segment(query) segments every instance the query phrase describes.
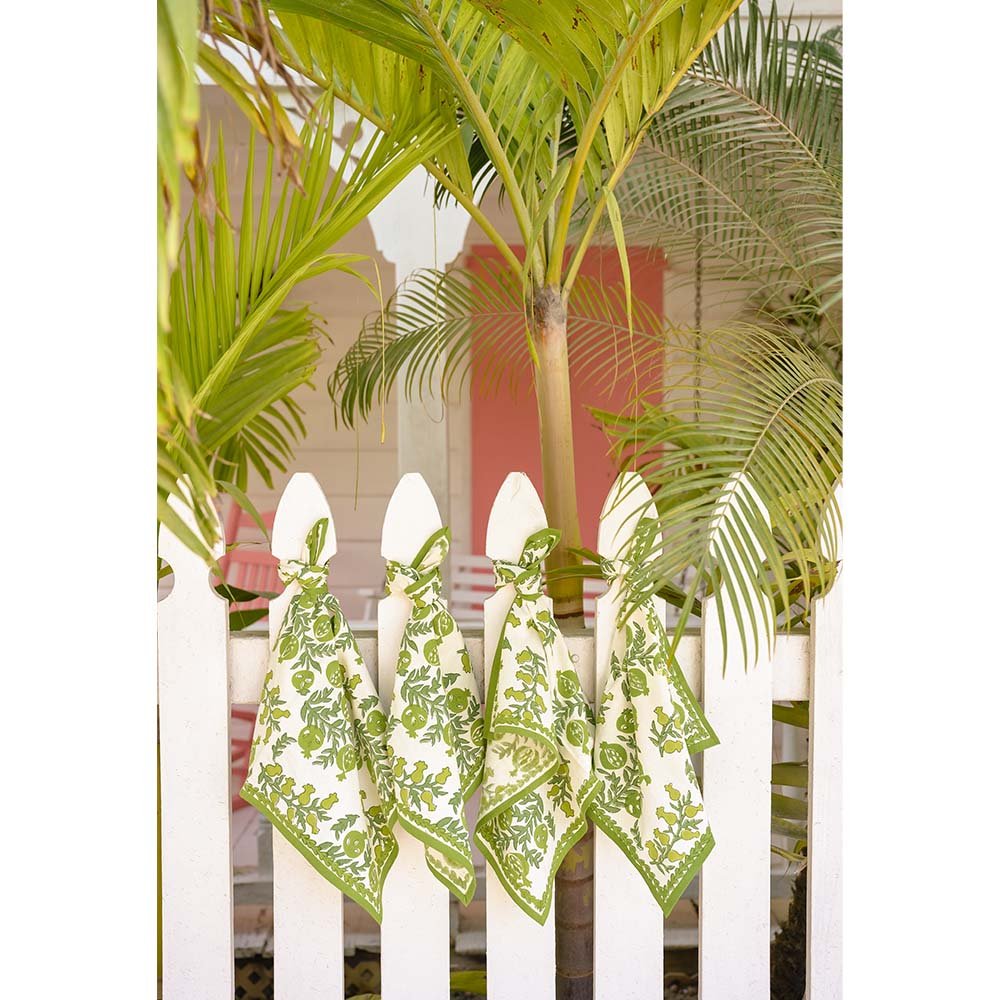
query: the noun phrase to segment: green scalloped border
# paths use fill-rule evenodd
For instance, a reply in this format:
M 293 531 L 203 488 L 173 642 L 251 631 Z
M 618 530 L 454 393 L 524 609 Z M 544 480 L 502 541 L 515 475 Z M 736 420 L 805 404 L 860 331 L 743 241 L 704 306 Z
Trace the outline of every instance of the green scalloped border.
M 394 836 L 391 851 L 383 865 L 372 900 L 367 899 L 362 890 L 351 884 L 326 862 L 316 851 L 311 841 L 270 808 L 270 804 L 250 785 L 245 784 L 239 793 L 242 798 L 261 812 L 285 838 L 310 864 L 316 871 L 343 893 L 359 904 L 380 924 L 382 920 L 382 895 L 386 878 L 398 854 L 398 845 Z

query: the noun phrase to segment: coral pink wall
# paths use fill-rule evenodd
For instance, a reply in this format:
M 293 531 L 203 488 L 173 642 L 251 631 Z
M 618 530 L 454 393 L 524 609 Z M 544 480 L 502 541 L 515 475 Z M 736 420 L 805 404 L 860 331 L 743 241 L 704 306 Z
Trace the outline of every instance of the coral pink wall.
M 498 389 L 486 390 L 480 377 L 472 377 L 472 541 L 474 552 L 484 553 L 486 527 L 493 500 L 505 476 L 512 471 L 525 471 L 542 495 L 542 485 L 537 406 L 533 385 L 523 378 L 515 396 L 504 382 Z M 628 366 L 629 344 L 627 329 L 619 335 L 620 376 L 614 384 L 596 384 L 592 377 L 583 378 L 571 368 L 575 459 L 582 541 L 585 546 L 595 548 L 599 514 L 617 471 L 609 452 L 609 442 L 586 406 L 593 406 L 615 412 L 625 411 L 637 386 Z M 644 301 L 662 316 L 662 276 L 665 263 L 661 253 L 644 249 L 629 254 L 633 297 Z M 610 284 L 621 283 L 622 278 L 616 250 L 596 247 L 587 254 L 580 272 Z M 491 246 L 476 245 L 470 248 L 466 263 L 475 269 L 477 261 L 500 262 L 499 253 Z M 658 374 L 652 371 L 639 381 L 640 390 L 654 388 Z M 573 331 L 571 313 L 569 335 L 572 341 Z

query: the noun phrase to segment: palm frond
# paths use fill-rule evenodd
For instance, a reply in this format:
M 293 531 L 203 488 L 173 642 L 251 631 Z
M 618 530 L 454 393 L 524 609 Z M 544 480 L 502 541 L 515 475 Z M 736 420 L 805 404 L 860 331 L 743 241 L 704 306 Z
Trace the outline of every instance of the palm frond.
M 684 627 L 698 593 L 713 594 L 723 631 L 735 621 L 744 656 L 769 637 L 775 624 L 791 626 L 797 607 L 828 587 L 835 572 L 836 551 L 829 513 L 842 470 L 841 387 L 839 378 L 817 354 L 792 338 L 763 327 L 739 324 L 707 333 L 672 330 L 666 336 L 667 376 L 662 397 L 645 401 L 643 412 L 634 418 L 597 413 L 616 442 L 616 452 L 622 467 L 638 468 L 652 490 L 664 537 L 662 550 L 646 570 L 639 589 L 658 590 L 692 566 L 696 577 L 681 613 L 678 632 Z
M 161 332 L 161 367 L 160 481 L 161 514 L 168 517 L 167 498 L 178 493 L 182 476 L 192 479 L 194 503 L 202 503 L 219 481 L 233 482 L 242 491 L 252 467 L 270 484 L 273 470 L 285 471 L 293 442 L 305 433 L 300 407 L 290 395 L 313 376 L 321 352 L 316 318 L 307 307 L 285 308 L 286 299 L 299 282 L 336 268 L 353 274 L 361 255 L 333 253 L 335 243 L 367 215 L 442 139 L 435 121 L 398 139 L 391 131 L 363 144 L 358 127 L 346 141 L 347 150 L 331 170 L 333 104 L 328 95 L 318 102 L 300 134 L 304 166 L 298 187 L 287 174 L 277 193 L 273 189 L 275 150 L 270 146 L 262 170 L 251 138 L 239 216 L 232 210 L 222 139 L 214 172 L 214 198 L 211 218 L 196 201 L 181 246 L 180 264 L 171 278 L 169 328 Z M 260 209 L 254 210 L 253 192 L 263 172 Z
M 160 327 L 166 324 L 169 276 L 176 263 L 180 243 L 181 197 L 182 173 L 193 174 L 199 158 L 197 135 L 199 108 L 198 85 L 195 70 L 199 19 L 198 0 L 157 0 L 157 169 L 160 198 L 157 220 L 158 280 L 158 320 Z
M 790 18 L 780 18 L 775 7 L 765 15 L 755 2 L 748 7 L 746 23 L 732 18 L 706 48 L 651 127 L 643 147 L 616 191 L 628 237 L 661 246 L 669 253 L 677 286 L 700 282 L 714 306 L 732 307 L 748 299 L 753 319 L 767 317 L 795 330 L 833 362 L 839 364 L 842 224 L 841 157 L 841 101 L 839 35 L 807 29 L 802 37 Z
M 411 276 L 386 305 L 385 313 L 374 313 L 365 323 L 357 339 L 337 365 L 327 384 L 340 420 L 349 426 L 368 418 L 374 407 L 385 401 L 397 380 L 408 398 L 434 392 L 444 399 L 467 390 L 474 376 L 478 392 L 493 392 L 506 384 L 512 392 L 533 378 L 530 320 L 532 305 L 519 280 L 501 265 L 483 260 L 479 268 L 457 267 L 446 271 L 422 270 Z M 628 328 L 625 288 L 584 277 L 576 282 L 566 310 L 570 361 L 576 388 L 584 390 L 593 381 L 603 392 L 619 382 L 631 387 L 647 383 L 647 376 L 662 366 L 661 320 L 642 302 L 634 304 L 632 330 Z
M 420 85 L 414 91 L 436 101 L 456 129 L 437 163 L 428 165 L 439 184 L 471 210 L 494 171 L 510 201 L 535 283 L 557 285 L 564 273 L 570 286 L 580 265 L 563 260 L 569 223 L 578 195 L 586 191 L 595 221 L 606 210 L 613 188 L 649 123 L 700 51 L 738 5 L 736 0 L 615 0 L 608 2 L 550 0 L 540 24 L 537 5 L 519 0 L 493 0 L 481 3 L 447 0 L 272 0 L 290 49 L 307 52 L 308 71 L 334 77 L 342 93 L 348 90 L 371 117 L 375 103 L 388 104 L 378 92 L 380 80 L 390 93 L 397 76 L 412 86 L 416 69 Z M 317 46 L 292 18 L 319 18 L 340 31 L 323 33 Z M 521 268 L 508 245 L 495 230 L 488 232 L 515 272 Z M 344 35 L 366 42 L 368 48 L 352 49 Z M 577 244 L 589 242 L 589 231 Z
M 198 444 L 194 426 L 194 413 L 189 389 L 183 375 L 170 354 L 162 337 L 158 343 L 157 386 L 157 520 L 168 527 L 177 538 L 208 562 L 213 560 L 212 549 L 217 539 L 218 521 L 212 501 L 217 491 L 205 454 Z M 190 510 L 195 529 L 191 530 L 188 523 L 178 512 L 175 503 L 181 503 Z

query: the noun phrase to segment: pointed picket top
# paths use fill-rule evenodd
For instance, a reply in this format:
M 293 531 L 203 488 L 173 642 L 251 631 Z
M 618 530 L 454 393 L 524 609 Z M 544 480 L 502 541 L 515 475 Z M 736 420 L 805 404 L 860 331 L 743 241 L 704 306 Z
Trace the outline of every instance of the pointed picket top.
M 381 552 L 384 559 L 402 563 L 412 563 L 429 536 L 442 527 L 440 513 L 432 493 L 425 480 L 419 473 L 411 472 L 402 476 L 389 501 L 383 522 Z
M 655 515 L 652 495 L 642 476 L 632 470 L 620 474 L 613 484 L 602 509 L 600 517 L 598 537 L 598 553 L 605 558 L 617 558 L 633 537 L 640 520 L 650 511 Z M 651 559 L 655 552 L 650 554 Z
M 290 479 L 277 506 L 271 535 L 271 553 L 280 560 L 299 559 L 304 555 L 304 544 L 306 536 L 317 520 L 326 517 L 329 523 L 324 546 L 320 554 L 320 563 L 326 563 L 337 551 L 336 533 L 332 514 L 324 492 L 315 477 L 309 473 L 296 473 Z
M 602 830 L 594 829 L 594 935 L 601 945 L 594 957 L 594 996 L 653 997 L 663 989 L 663 912 L 626 855 Z M 609 560 L 623 557 L 641 519 L 652 507 L 653 499 L 645 480 L 633 470 L 621 473 L 611 487 L 601 512 L 598 533 L 598 553 Z M 597 599 L 595 621 L 595 653 L 592 701 L 599 703 L 607 684 L 620 607 L 623 599 L 622 582 L 620 577 Z M 652 597 L 657 614 L 663 620 L 663 600 Z M 581 683 L 590 697 L 588 678 L 581 676 Z M 656 551 L 648 553 L 647 560 L 655 559 Z
M 203 558 L 188 548 L 167 526 L 160 524 L 158 552 L 163 560 L 170 565 L 174 575 L 173 589 L 190 584 L 207 583 L 207 574 L 208 568 Z M 205 544 L 205 540 L 198 527 L 192 509 L 178 496 L 174 495 L 168 498 L 168 504 L 188 528 Z M 217 536 L 214 546 L 208 546 L 214 559 L 219 559 L 225 552 L 226 541 L 221 523 L 216 510 L 215 517 Z M 179 485 L 182 492 L 190 497 L 190 489 L 188 483 L 182 480 Z
M 514 561 L 520 559 L 526 539 L 536 532 L 548 526 L 543 505 L 529 477 L 524 472 L 512 472 L 506 478 L 497 494 L 488 521 L 486 537 L 486 553 L 491 559 Z
M 381 935 L 381 977 L 383 997 L 432 997 L 448 995 L 448 935 L 450 906 L 448 890 L 426 866 L 424 843 L 397 825 L 398 854 L 384 884 Z M 419 472 L 402 475 L 387 505 L 382 530 L 381 554 L 385 560 L 411 565 L 428 538 L 442 527 L 441 516 L 431 490 Z M 404 632 L 413 607 L 411 598 L 398 590 L 389 591 L 378 603 L 378 687 L 384 710 L 389 712 L 395 686 L 396 669 Z

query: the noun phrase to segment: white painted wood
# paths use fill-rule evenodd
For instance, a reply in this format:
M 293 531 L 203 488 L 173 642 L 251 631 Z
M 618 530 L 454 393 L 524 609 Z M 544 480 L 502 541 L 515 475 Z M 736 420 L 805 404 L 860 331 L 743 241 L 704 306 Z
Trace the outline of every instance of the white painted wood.
M 442 269 L 461 252 L 470 217 L 462 207 L 455 204 L 434 206 L 434 183 L 423 167 L 417 167 L 368 216 L 377 247 L 385 259 L 395 266 L 389 282 L 397 288 L 420 269 Z M 410 399 L 405 392 L 399 392 L 396 429 L 398 471 L 401 476 L 413 472 L 423 475 L 445 521 L 449 521 L 450 489 L 449 407 L 439 390 L 443 361 L 439 358 L 434 365 L 431 384 Z M 406 368 L 400 378 L 405 382 Z
M 173 568 L 174 584 L 168 596 L 158 604 L 158 682 L 162 836 L 163 1000 L 187 1000 L 194 997 L 229 997 L 234 996 L 232 862 L 230 819 L 230 775 L 229 699 L 227 666 L 228 604 L 211 589 L 208 567 L 166 528 L 160 527 L 159 553 Z M 186 506 L 173 505 L 191 529 L 197 531 Z M 225 552 L 222 538 L 213 550 L 216 559 Z
M 809 696 L 809 636 L 802 634 L 789 635 L 780 632 L 776 638 L 772 662 L 773 687 L 772 701 L 807 700 Z M 267 655 L 266 635 L 235 634 L 229 640 L 230 669 L 232 678 L 232 699 L 234 703 L 256 702 L 265 670 Z M 699 633 L 682 636 L 677 652 L 678 662 L 696 697 L 702 697 L 702 639 Z M 483 673 L 482 641 L 470 627 L 462 626 L 477 682 L 482 692 Z M 362 653 L 368 663 L 373 664 L 376 658 L 374 634 L 356 628 L 355 633 Z M 585 634 L 567 634 L 566 639 L 571 655 L 577 658 L 593 647 L 591 637 Z
M 710 601 L 703 634 L 682 637 L 678 661 L 723 740 L 705 755 L 705 797 L 718 844 L 702 874 L 700 929 L 702 998 L 762 1000 L 768 995 L 770 702 L 809 698 L 812 670 L 810 932 L 809 970 L 810 1000 L 840 1000 L 840 587 L 840 582 L 814 609 L 814 637 L 778 635 L 772 653 L 746 672 L 731 637 L 731 662 L 723 678 L 720 634 Z M 225 604 L 210 590 L 206 567 L 164 533 L 160 551 L 176 569 L 175 587 L 159 608 L 160 692 L 164 830 L 164 997 L 226 995 L 231 988 L 233 939 L 228 769 L 228 703 L 256 702 L 267 662 L 268 643 L 263 636 L 234 635 L 227 640 Z M 276 983 L 279 1000 L 343 996 L 342 897 L 278 837 L 275 846 Z M 448 894 L 427 870 L 418 844 L 406 870 L 405 852 L 390 876 L 385 909 L 393 927 L 382 935 L 385 997 L 443 1000 L 448 991 Z M 630 865 L 612 877 L 621 852 L 606 855 L 597 836 L 595 996 L 650 997 L 662 951 L 638 941 L 649 932 L 640 910 L 649 893 L 641 883 L 629 890 Z M 499 1000 L 551 1000 L 554 993 L 554 919 L 541 929 L 518 909 L 487 869 L 487 920 L 490 996 Z M 487 550 L 493 558 L 518 558 L 525 537 L 545 524 L 544 512 L 527 476 L 511 475 L 500 491 L 488 529 Z M 385 526 L 384 556 L 408 559 L 440 523 L 432 496 L 416 476 L 417 485 L 398 490 Z M 318 516 L 330 516 L 322 491 L 311 476 L 297 474 L 289 484 L 275 524 L 273 551 L 281 558 L 300 558 L 305 534 Z M 591 700 L 607 664 L 608 627 L 615 594 L 601 600 L 596 641 L 584 633 L 566 636 L 585 692 Z M 381 635 L 361 634 L 358 641 L 369 667 L 381 663 L 380 692 L 388 700 L 403 617 L 389 613 L 390 599 L 380 609 Z M 470 635 L 468 645 L 476 678 L 485 690 L 484 658 L 489 665 L 511 596 L 508 588 L 485 599 L 483 639 Z M 292 594 L 287 591 L 272 604 L 271 639 Z M 336 551 L 335 533 L 329 532 L 324 559 Z M 598 546 L 608 554 L 609 521 Z
M 809 669 L 810 639 L 808 635 L 779 633 L 775 638 L 774 648 L 771 654 L 772 686 L 772 701 L 794 701 L 807 700 L 809 696 Z
M 274 983 L 276 1000 L 341 1000 L 344 990 L 342 894 L 316 871 L 284 837 L 277 833 L 273 838 L 274 946 Z M 321 561 L 330 559 L 336 552 L 336 537 L 332 515 L 321 486 L 310 473 L 296 473 L 290 480 L 278 505 L 273 526 L 271 551 L 280 560 L 303 558 L 305 537 L 318 518 L 327 517 L 330 522 Z M 273 646 L 289 603 L 298 590 L 298 584 L 291 584 L 270 603 L 268 649 Z M 254 698 L 259 697 L 259 684 Z
M 594 949 L 594 995 L 597 1000 L 660 1000 L 663 995 L 664 920 L 662 911 L 640 875 L 620 848 L 600 830 L 595 828 Z M 640 516 L 652 503 L 652 496 L 640 475 L 627 471 L 615 481 L 602 510 L 598 536 L 598 552 L 605 558 L 616 558 L 632 536 Z M 607 682 L 616 620 L 623 599 L 617 583 L 597 601 L 595 628 L 595 703 Z M 661 620 L 665 621 L 665 602 L 654 597 Z
M 717 843 L 705 862 L 700 876 L 699 973 L 701 1000 L 768 1000 L 770 993 L 769 966 L 770 913 L 770 808 L 772 671 L 770 657 L 765 649 L 756 663 L 744 668 L 738 650 L 729 649 L 729 662 L 724 674 L 721 632 L 711 597 L 705 603 L 703 626 L 704 689 L 703 702 L 709 720 L 719 737 L 721 744 L 704 752 L 703 777 L 705 808 Z
M 397 824 L 395 831 L 400 850 L 385 882 L 381 931 L 381 994 L 384 1000 L 443 1000 L 449 996 L 449 892 L 427 868 L 424 845 Z M 428 537 L 442 526 L 437 504 L 424 478 L 416 472 L 403 475 L 389 502 L 384 519 L 381 555 L 387 560 L 408 563 L 414 559 Z M 403 631 L 413 603 L 404 595 L 389 595 L 378 603 L 378 687 L 383 704 L 387 711 L 392 697 L 396 665 Z
M 544 926 L 538 925 L 513 902 L 491 868 L 486 866 L 487 991 L 490 1000 L 555 1000 L 555 936 L 554 905 Z M 529 478 L 523 473 L 511 473 L 504 481 L 495 500 L 487 526 L 486 551 L 491 559 L 518 560 L 525 541 L 533 533 L 547 526 L 544 508 Z M 484 601 L 484 633 L 483 652 L 487 683 L 503 624 L 514 598 L 514 588 L 509 583 Z
M 809 696 L 810 642 L 808 635 L 778 633 L 772 660 L 772 701 L 807 700 Z M 228 641 L 233 703 L 256 702 L 266 666 L 267 652 L 266 635 L 233 634 Z M 682 637 L 677 652 L 678 662 L 696 697 L 702 696 L 702 639 L 700 634 L 689 634 Z M 475 675 L 481 691 L 483 678 L 482 641 L 471 627 L 463 627 Z M 375 636 L 369 631 L 356 628 L 355 633 L 363 656 L 370 665 L 376 661 Z M 571 655 L 577 657 L 592 644 L 590 636 L 583 634 L 567 634 L 566 639 Z
M 717 844 L 705 862 L 700 876 L 699 975 L 701 1000 L 770 1000 L 770 808 L 772 741 L 773 649 L 763 640 L 755 656 L 752 641 L 745 665 L 736 629 L 735 614 L 760 615 L 758 607 L 738 599 L 724 605 L 728 639 L 728 664 L 725 657 L 715 597 L 704 601 L 702 629 L 703 705 L 721 744 L 705 751 L 703 765 L 704 803 Z M 722 495 L 716 527 L 716 558 L 727 559 L 721 535 L 738 535 L 747 507 L 756 503 L 760 514 L 767 515 L 750 481 L 739 476 Z M 758 635 L 766 636 L 765 623 L 758 618 Z M 731 567 L 735 575 L 744 572 L 738 567 Z
M 809 750 L 808 841 L 809 846 L 807 920 L 806 1000 L 841 1000 L 843 995 L 842 974 L 843 923 L 842 904 L 842 775 L 843 705 L 842 684 L 843 664 L 842 613 L 843 575 L 842 567 L 831 590 L 813 605 L 811 619 L 812 639 Z M 837 498 L 841 503 L 841 491 L 838 487 Z

